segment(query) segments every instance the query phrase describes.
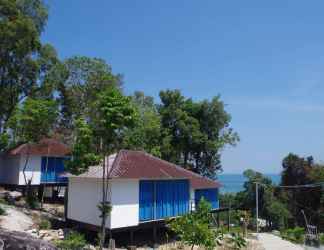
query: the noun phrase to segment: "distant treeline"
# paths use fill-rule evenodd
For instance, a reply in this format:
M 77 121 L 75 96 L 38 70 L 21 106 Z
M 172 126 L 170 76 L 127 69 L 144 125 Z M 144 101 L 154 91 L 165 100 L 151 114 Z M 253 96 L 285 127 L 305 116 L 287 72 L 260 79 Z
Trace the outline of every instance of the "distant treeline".
M 305 227 L 306 223 L 303 213 L 304 211 L 308 223 L 317 226 L 320 230 L 324 230 L 324 166 L 315 162 L 311 156 L 305 158 L 291 153 L 283 159 L 282 164 L 281 180 L 279 185 L 274 184 L 271 179 L 260 173 L 252 170 L 245 171 L 244 176 L 248 179 L 244 184 L 244 190 L 235 194 L 227 194 L 221 195 L 221 204 L 227 207 L 229 203 L 233 207 L 250 210 L 255 218 L 256 210 L 256 183 L 258 183 L 259 197 L 259 216 L 267 221 L 267 227 L 271 229 L 280 229 L 291 228 L 297 226 Z

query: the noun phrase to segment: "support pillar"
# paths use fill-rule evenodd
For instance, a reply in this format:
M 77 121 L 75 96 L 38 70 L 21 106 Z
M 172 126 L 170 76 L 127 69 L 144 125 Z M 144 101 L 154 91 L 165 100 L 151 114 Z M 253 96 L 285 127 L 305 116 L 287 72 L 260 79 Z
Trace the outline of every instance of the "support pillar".
M 42 200 L 42 199 L 44 192 L 44 186 L 43 185 L 39 185 L 38 190 L 38 199 L 40 203 Z
M 134 231 L 132 228 L 130 231 L 130 245 L 133 246 L 134 242 Z

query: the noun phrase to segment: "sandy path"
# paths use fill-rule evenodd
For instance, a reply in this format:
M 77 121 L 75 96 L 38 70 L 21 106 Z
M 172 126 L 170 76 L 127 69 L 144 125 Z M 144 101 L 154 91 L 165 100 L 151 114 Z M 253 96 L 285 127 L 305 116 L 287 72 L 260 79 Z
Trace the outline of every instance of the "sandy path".
M 0 227 L 8 230 L 17 231 L 24 231 L 30 229 L 33 224 L 33 223 L 32 219 L 22 212 L 18 210 L 8 207 L 6 207 L 6 215 L 2 216 L 0 216 Z
M 304 248 L 298 245 L 296 245 L 288 241 L 284 240 L 277 236 L 267 233 L 259 233 L 258 240 L 263 246 L 265 249 L 266 250 L 304 250 Z

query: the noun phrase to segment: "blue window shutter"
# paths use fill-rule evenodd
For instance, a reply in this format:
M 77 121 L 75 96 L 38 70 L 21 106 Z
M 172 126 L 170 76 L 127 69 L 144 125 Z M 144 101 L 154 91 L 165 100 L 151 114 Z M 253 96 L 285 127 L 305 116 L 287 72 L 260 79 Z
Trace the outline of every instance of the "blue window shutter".
M 195 190 L 195 203 L 197 207 L 202 197 L 204 197 L 204 199 L 211 203 L 212 208 L 215 209 L 219 208 L 219 202 L 218 193 L 218 189 L 216 188 L 212 189 L 201 189 Z
M 152 181 L 140 181 L 139 186 L 139 219 L 140 221 L 153 220 L 154 218 L 153 210 L 154 208 L 154 182 Z
M 159 219 L 181 215 L 189 212 L 189 180 L 160 180 L 158 181 L 140 181 L 140 199 L 139 203 L 140 207 L 140 221 L 156 219 Z

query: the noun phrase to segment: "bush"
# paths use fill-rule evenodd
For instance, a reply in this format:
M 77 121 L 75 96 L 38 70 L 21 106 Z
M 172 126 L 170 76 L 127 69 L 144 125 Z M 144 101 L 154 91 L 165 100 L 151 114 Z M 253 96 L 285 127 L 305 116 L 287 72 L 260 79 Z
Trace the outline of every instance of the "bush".
M 38 209 L 40 207 L 39 202 L 35 194 L 33 193 L 31 193 L 27 195 L 26 200 L 27 206 L 31 209 Z
M 247 242 L 240 234 L 236 233 L 232 233 L 231 235 L 232 236 L 227 239 L 229 240 L 227 240 L 230 245 L 232 249 L 237 250 L 242 249 L 242 248 L 247 246 Z
M 1 206 L 0 207 L 0 215 L 5 215 L 6 214 L 6 210 Z
M 320 241 L 320 244 L 323 245 L 324 245 L 324 233 L 321 233 L 319 237 Z
M 41 218 L 40 222 L 38 226 L 40 230 L 47 230 L 51 229 L 52 226 L 50 221 L 49 220 L 45 218 Z
M 86 245 L 87 243 L 83 235 L 77 232 L 73 231 L 71 231 L 65 238 L 64 240 L 56 242 L 56 246 L 60 249 L 65 250 L 78 250 L 83 249 Z
M 180 217 L 173 220 L 169 223 L 170 228 L 178 235 L 183 243 L 190 245 L 193 250 L 194 245 L 202 246 L 206 249 L 214 249 L 216 245 L 217 234 L 210 228 L 211 216 L 210 211 L 212 206 L 208 202 L 202 199 L 198 205 L 197 209 L 193 212 Z
M 287 240 L 297 243 L 302 243 L 304 242 L 304 238 L 305 232 L 304 228 L 298 227 L 296 227 L 292 229 L 286 229 L 288 230 L 281 231 L 281 237 Z

